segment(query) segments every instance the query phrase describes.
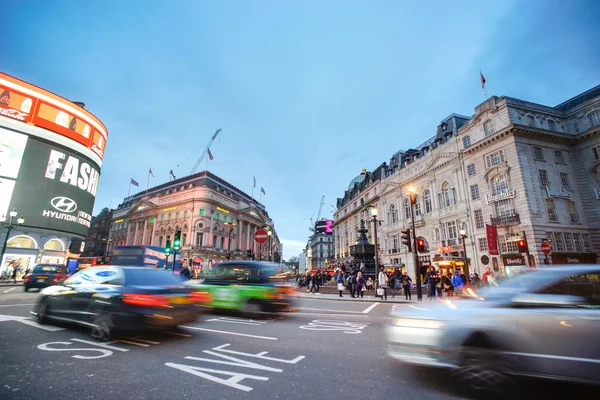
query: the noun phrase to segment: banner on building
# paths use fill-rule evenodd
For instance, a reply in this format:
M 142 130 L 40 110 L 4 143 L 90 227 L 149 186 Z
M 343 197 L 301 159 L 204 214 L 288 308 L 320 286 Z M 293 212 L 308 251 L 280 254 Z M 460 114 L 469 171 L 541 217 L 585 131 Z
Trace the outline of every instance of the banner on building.
M 486 224 L 486 234 L 488 245 L 488 253 L 491 255 L 499 255 L 498 244 L 498 240 L 497 227 L 495 226 Z

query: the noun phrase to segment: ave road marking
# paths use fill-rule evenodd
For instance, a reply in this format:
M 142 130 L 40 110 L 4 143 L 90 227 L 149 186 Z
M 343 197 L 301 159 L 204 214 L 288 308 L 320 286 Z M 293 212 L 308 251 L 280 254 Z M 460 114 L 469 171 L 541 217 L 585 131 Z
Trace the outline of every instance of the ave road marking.
M 246 368 L 269 372 L 274 372 L 281 373 L 284 369 L 271 367 L 237 357 L 231 356 L 225 354 L 232 354 L 238 356 L 288 364 L 295 364 L 304 359 L 306 356 L 299 356 L 291 360 L 277 358 L 271 357 L 267 357 L 268 352 L 264 351 L 256 354 L 242 352 L 226 349 L 231 344 L 224 344 L 202 352 L 218 358 L 219 359 L 188 356 L 185 359 L 214 364 L 219 364 L 243 368 Z M 252 387 L 241 384 L 239 383 L 245 379 L 249 379 L 261 381 L 266 381 L 270 378 L 266 376 L 253 375 L 237 372 L 201 367 L 193 365 L 180 364 L 169 362 L 164 365 L 193 375 L 236 389 L 247 392 L 252 391 Z M 230 376 L 226 379 L 214 375 L 219 375 Z
M 362 330 L 370 324 L 366 322 L 351 322 L 332 320 L 315 320 L 307 325 L 300 326 L 300 329 L 316 331 L 341 331 L 347 334 L 358 334 L 362 333 Z
M 65 328 L 56 327 L 52 326 L 41 325 L 35 321 L 32 320 L 31 317 L 24 317 L 9 315 L 4 315 L 0 314 L 0 322 L 4 322 L 13 321 L 17 322 L 40 329 L 47 331 L 53 332 L 65 330 Z
M 372 310 L 378 305 L 381 303 L 378 302 L 373 304 L 363 311 L 361 312 L 366 314 L 368 313 Z
M 259 336 L 257 335 L 245 334 L 233 332 L 217 330 L 202 328 L 190 326 L 179 326 L 182 328 L 202 331 L 209 332 L 226 334 L 238 336 L 248 337 L 267 340 L 278 340 L 277 338 L 273 337 Z
M 266 321 L 260 321 L 249 319 L 232 318 L 228 317 L 218 317 L 220 318 L 216 318 L 205 320 L 208 322 L 222 322 L 236 324 L 241 324 L 257 326 L 263 325 L 267 323 Z

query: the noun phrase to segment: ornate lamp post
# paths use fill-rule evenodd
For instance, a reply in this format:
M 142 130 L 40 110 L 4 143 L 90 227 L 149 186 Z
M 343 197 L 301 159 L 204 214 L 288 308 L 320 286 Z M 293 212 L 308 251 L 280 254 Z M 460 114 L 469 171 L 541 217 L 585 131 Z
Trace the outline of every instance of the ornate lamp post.
M 465 229 L 460 229 L 459 233 L 462 239 L 464 257 L 465 261 L 465 276 L 469 276 L 469 271 L 468 260 L 466 250 L 466 243 L 467 233 Z
M 414 263 L 416 273 L 417 293 L 417 300 L 422 302 L 422 288 L 421 277 L 418 259 L 417 238 L 415 226 L 414 210 L 414 206 L 417 200 L 417 194 L 414 188 L 410 187 L 409 189 L 410 205 L 411 216 L 412 226 L 412 236 L 413 244 L 412 249 L 413 253 Z
M 7 219 L 5 215 L 0 216 L 0 225 L 6 229 L 7 229 L 6 235 L 4 239 L 3 245 L 0 254 L 0 262 L 2 262 L 11 230 L 18 227 L 20 225 L 24 224 L 25 221 L 22 215 L 16 220 L 17 224 L 13 224 L 13 220 L 17 217 L 18 213 L 14 208 L 9 214 L 10 219 L 6 223 Z
M 272 261 L 272 251 L 271 244 L 272 236 L 272 232 L 273 231 L 269 230 L 267 231 L 269 244 L 268 249 L 268 254 L 267 254 L 269 262 L 270 261 Z
M 229 259 L 231 258 L 230 249 L 231 246 L 230 245 L 231 234 L 236 225 L 235 223 L 231 222 L 225 222 L 224 224 L 228 232 L 227 254 L 227 259 Z

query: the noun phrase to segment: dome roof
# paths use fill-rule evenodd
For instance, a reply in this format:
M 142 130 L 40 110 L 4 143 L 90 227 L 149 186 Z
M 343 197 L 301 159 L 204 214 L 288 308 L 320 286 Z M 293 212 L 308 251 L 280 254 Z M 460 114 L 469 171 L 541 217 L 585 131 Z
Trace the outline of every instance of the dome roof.
M 363 173 L 354 178 L 350 183 L 348 187 L 348 191 L 349 190 L 353 189 L 354 185 L 357 184 L 361 184 L 366 178 L 366 174 Z

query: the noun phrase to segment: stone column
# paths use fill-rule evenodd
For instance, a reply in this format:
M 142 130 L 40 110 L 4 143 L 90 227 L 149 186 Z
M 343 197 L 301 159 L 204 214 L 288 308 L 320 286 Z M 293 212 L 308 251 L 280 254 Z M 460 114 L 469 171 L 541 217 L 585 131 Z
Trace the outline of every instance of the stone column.
M 209 247 L 215 247 L 215 243 L 213 243 L 213 232 L 214 216 L 215 212 L 211 208 L 211 216 L 209 229 L 209 237 L 207 243 Z
M 131 222 L 129 221 L 128 220 L 127 225 L 128 223 L 127 228 L 126 244 L 127 246 L 131 245 L 131 235 L 130 237 L 131 231 Z
M 250 226 L 249 222 L 246 222 L 246 237 L 244 245 L 244 250 L 249 250 L 251 249 L 249 240 Z
M 147 218 L 145 218 L 143 224 L 143 229 L 141 245 L 146 245 L 147 243 Z

